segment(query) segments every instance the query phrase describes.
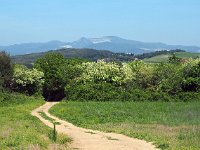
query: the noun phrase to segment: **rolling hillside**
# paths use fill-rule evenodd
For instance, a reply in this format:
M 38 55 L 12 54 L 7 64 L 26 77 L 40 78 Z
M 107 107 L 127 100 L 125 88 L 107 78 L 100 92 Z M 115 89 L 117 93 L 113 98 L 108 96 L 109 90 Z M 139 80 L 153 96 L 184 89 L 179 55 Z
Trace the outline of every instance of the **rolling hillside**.
M 32 64 L 34 61 L 43 56 L 47 53 L 54 52 L 62 54 L 66 58 L 76 58 L 87 59 L 93 61 L 95 61 L 99 59 L 106 59 L 116 61 L 130 61 L 134 59 L 134 56 L 130 54 L 118 53 L 114 53 L 109 51 L 103 50 L 85 49 L 62 49 L 58 50 L 54 50 L 46 52 L 36 53 L 29 54 L 23 55 L 13 56 L 12 59 L 14 63 L 16 63 L 28 65 Z
M 175 53 L 177 57 L 184 58 L 193 58 L 200 57 L 200 53 L 196 53 L 184 52 L 178 52 L 176 53 Z
M 149 58 L 147 58 L 143 59 L 143 61 L 151 63 L 156 63 L 163 62 L 165 63 L 169 61 L 169 58 L 171 54 L 163 54 Z M 180 58 L 193 58 L 200 57 L 200 53 L 196 53 L 184 52 L 175 52 L 175 55 Z
M 137 58 L 149 63 L 169 62 L 168 61 L 169 56 L 173 53 L 175 53 L 177 57 L 184 58 L 194 58 L 198 56 L 200 56 L 200 53 L 195 53 L 185 52 L 180 50 L 164 51 L 159 51 L 147 53 L 139 55 L 128 54 L 122 53 L 116 53 L 109 51 L 104 50 L 86 49 L 76 49 L 70 48 L 65 49 L 64 47 L 64 49 L 48 51 L 48 52 L 35 53 L 23 55 L 12 56 L 12 59 L 14 63 L 16 63 L 23 64 L 28 66 L 32 64 L 34 61 L 43 56 L 47 53 L 56 52 L 61 54 L 64 55 L 65 58 L 78 58 L 85 59 L 93 61 L 97 61 L 99 59 L 105 59 L 108 61 L 120 61 L 122 62 L 127 61 L 131 61 Z

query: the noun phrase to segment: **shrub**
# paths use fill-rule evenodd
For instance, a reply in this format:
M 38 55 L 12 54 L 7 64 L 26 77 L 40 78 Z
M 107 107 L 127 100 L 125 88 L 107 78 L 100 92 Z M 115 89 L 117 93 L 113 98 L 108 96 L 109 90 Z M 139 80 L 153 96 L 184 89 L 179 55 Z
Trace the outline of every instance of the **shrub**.
M 133 83 L 137 85 L 140 88 L 145 88 L 143 89 L 150 88 L 152 84 L 152 82 L 151 84 L 152 80 L 153 72 L 153 68 L 152 64 L 147 64 L 142 61 L 133 61 L 129 63 L 129 65 L 132 71 L 132 75 Z
M 118 64 L 110 62 L 111 63 L 107 63 L 103 61 L 98 61 L 100 62 L 91 62 L 83 63 L 82 66 L 83 72 L 80 78 L 79 77 L 79 81 L 81 81 L 84 83 L 90 82 L 97 83 L 103 82 L 108 83 L 109 83 L 116 85 L 120 85 L 127 82 L 127 81 L 131 80 L 132 76 L 132 72 L 130 68 L 127 64 L 122 64 L 121 66 Z
M 117 100 L 119 95 L 119 93 L 115 87 L 110 84 L 103 82 L 101 83 L 92 83 L 82 84 L 78 83 L 72 86 L 68 89 L 67 90 L 67 99 L 71 100 L 86 101 L 92 100 L 93 101 L 104 101 Z
M 122 87 L 116 87 L 109 83 L 101 82 L 103 83 L 88 83 L 84 84 L 78 83 L 72 86 L 68 89 L 66 90 L 68 91 L 67 93 L 68 97 L 67 98 L 68 100 L 81 101 L 169 101 L 171 100 L 170 96 L 166 93 L 160 92 L 154 92 L 147 90 L 140 89 L 138 88 L 134 88 L 126 89 Z
M 14 105 L 26 103 L 27 100 L 33 101 L 37 100 L 36 99 L 35 97 L 33 97 L 27 96 L 23 94 L 17 93 L 11 92 L 13 93 L 3 90 L 5 91 L 0 91 L 0 107 L 12 105 L 12 106 Z M 39 99 L 41 99 L 41 97 L 37 97 L 38 100 Z
M 82 70 L 81 66 L 82 62 L 85 62 L 85 60 L 79 59 L 65 59 L 64 56 L 58 53 L 48 53 L 43 57 L 38 59 L 35 64 L 34 66 L 38 69 L 44 73 L 44 78 L 45 80 L 43 88 L 43 96 L 44 96 L 46 100 L 55 101 L 63 99 L 66 95 L 65 94 L 65 86 L 68 86 L 71 82 L 72 80 L 76 78 L 81 74 Z
M 176 96 L 175 94 L 173 98 L 178 101 L 185 101 L 183 102 L 192 101 L 200 101 L 200 92 L 179 92 L 181 93 L 177 93 Z
M 25 66 L 19 65 L 15 65 L 14 69 L 14 73 L 12 81 L 12 90 L 19 92 L 24 93 L 31 95 L 35 94 L 37 92 L 41 91 L 42 86 L 44 82 L 44 78 L 43 80 L 44 75 L 43 72 L 36 70 L 38 69 L 32 68 L 34 69 L 29 69 Z
M 149 101 L 166 101 L 164 102 L 171 101 L 176 101 L 176 99 L 174 98 L 172 98 L 172 96 L 165 92 L 157 91 L 153 91 L 152 93 L 152 91 L 148 93 L 151 95 Z
M 13 74 L 13 65 L 12 65 L 10 56 L 4 52 L 0 52 L 0 88 L 1 86 L 5 87 L 9 87 L 10 86 L 10 82 Z
M 171 63 L 176 64 L 181 62 L 181 58 L 177 57 L 173 52 L 172 56 L 169 57 L 169 63 Z
M 182 91 L 189 92 L 197 92 L 200 88 L 200 59 L 194 59 L 196 60 L 191 59 L 188 63 L 186 63 L 183 69 L 183 80 L 181 84 L 182 90 Z
M 198 83 L 199 81 L 199 64 L 192 61 L 192 68 L 187 66 L 191 63 L 183 64 L 179 63 L 163 64 L 146 64 L 141 61 L 134 61 L 127 64 L 120 64 L 101 62 L 84 63 L 82 67 L 83 72 L 78 79 L 78 82 L 75 81 L 73 84 L 66 86 L 67 95 L 68 95 L 67 99 L 72 100 L 77 100 L 86 101 L 90 100 L 97 101 L 114 101 L 118 100 L 123 101 L 175 101 L 183 99 L 179 93 L 183 92 L 183 84 L 192 91 L 196 92 L 200 89 L 196 88 L 194 91 L 193 87 L 199 87 Z M 190 92 L 186 93 L 184 101 L 191 99 L 192 94 Z M 197 96 L 194 98 L 198 98 L 198 94 Z M 187 70 L 187 72 L 183 70 Z M 190 87 L 190 83 L 192 86 Z
M 181 64 L 158 64 L 154 66 L 154 71 L 152 81 L 154 88 L 154 90 L 164 92 L 168 92 L 166 93 L 173 94 L 179 92 L 181 89 L 182 75 L 182 68 L 183 68 Z

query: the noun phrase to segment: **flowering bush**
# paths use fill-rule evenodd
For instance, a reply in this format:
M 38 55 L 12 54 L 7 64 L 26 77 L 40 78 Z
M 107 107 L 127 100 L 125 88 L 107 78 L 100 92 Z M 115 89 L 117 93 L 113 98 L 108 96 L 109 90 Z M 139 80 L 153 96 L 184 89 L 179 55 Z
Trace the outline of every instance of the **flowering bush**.
M 132 72 L 130 68 L 127 64 L 123 64 L 121 65 L 114 63 L 107 63 L 103 61 L 98 61 L 100 62 L 89 62 L 83 63 L 81 67 L 82 67 L 83 72 L 80 78 L 79 77 L 79 81 L 83 81 L 84 83 L 88 82 L 92 82 L 96 83 L 101 82 L 111 83 L 121 85 L 121 84 L 126 82 L 132 78 Z
M 38 91 L 41 90 L 42 86 L 44 82 L 43 76 L 44 78 L 44 73 L 34 68 L 32 69 L 28 69 L 27 67 L 19 65 L 16 65 L 14 68 L 14 73 L 12 81 L 13 81 L 12 86 L 14 90 L 21 92 L 23 92 L 23 91 L 29 94 L 33 94 Z

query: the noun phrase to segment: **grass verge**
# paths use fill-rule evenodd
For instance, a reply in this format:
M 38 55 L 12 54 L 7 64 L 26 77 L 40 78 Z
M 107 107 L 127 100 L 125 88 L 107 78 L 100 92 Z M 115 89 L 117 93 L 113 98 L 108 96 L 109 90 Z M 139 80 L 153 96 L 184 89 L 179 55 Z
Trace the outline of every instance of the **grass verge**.
M 0 99 L 0 149 L 6 150 L 7 149 L 17 149 L 15 150 L 22 149 L 51 149 L 52 147 L 60 149 L 68 149 L 67 145 L 70 141 L 70 139 L 65 135 L 58 135 L 58 139 L 56 143 L 49 139 L 48 135 L 52 132 L 52 131 L 53 130 L 46 126 L 36 118 L 31 115 L 31 111 L 36 108 L 43 104 L 44 104 L 44 100 L 37 100 L 33 97 L 29 97 L 19 94 L 4 93 L 0 93 L 1 98 Z
M 54 119 L 49 117 L 43 112 L 39 112 L 40 115 L 46 120 L 47 120 L 56 125 L 60 125 L 60 123 L 55 121 Z

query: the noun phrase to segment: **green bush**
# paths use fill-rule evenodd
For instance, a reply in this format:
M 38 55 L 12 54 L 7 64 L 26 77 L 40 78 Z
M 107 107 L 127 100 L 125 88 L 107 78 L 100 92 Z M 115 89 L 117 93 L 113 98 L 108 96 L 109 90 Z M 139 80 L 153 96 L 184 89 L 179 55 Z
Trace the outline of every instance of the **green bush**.
M 82 71 L 82 69 L 79 65 L 83 62 L 85 62 L 85 60 L 73 59 L 65 59 L 61 54 L 57 53 L 48 53 L 43 57 L 38 59 L 35 64 L 34 67 L 43 72 L 44 74 L 44 80 L 45 78 L 43 89 L 43 95 L 45 98 L 46 99 L 52 101 L 56 100 L 60 100 L 64 98 L 65 96 L 64 87 L 69 84 L 72 80 L 80 75 Z
M 110 84 L 102 82 L 103 83 L 91 83 L 83 84 L 77 83 L 77 84 L 72 86 L 68 89 L 67 90 L 67 99 L 71 100 L 86 101 L 92 100 L 93 101 L 107 101 L 114 100 L 118 99 L 119 95 L 117 88 L 116 88 Z
M 0 52 L 0 90 L 1 88 L 1 87 L 8 88 L 10 85 L 11 80 L 13 73 L 13 65 L 12 65 L 10 56 L 5 52 Z
M 150 64 L 147 64 L 142 61 L 133 61 L 129 63 L 129 65 L 132 71 L 132 80 L 135 85 L 137 85 L 138 88 L 142 88 L 144 89 L 151 88 L 152 86 L 152 80 L 154 68 L 154 65 Z
M 0 107 L 11 105 L 13 106 L 14 105 L 26 103 L 26 100 L 32 100 L 32 101 L 38 98 L 39 99 L 41 99 L 41 97 L 37 98 L 39 97 L 35 98 L 37 97 L 30 97 L 29 95 L 29 97 L 23 94 L 18 93 L 10 92 L 3 90 L 5 91 L 0 91 Z
M 185 65 L 182 72 L 183 72 L 183 80 L 181 84 L 182 91 L 189 92 L 197 92 L 200 88 L 200 59 L 194 59 L 196 60 L 191 60 L 186 64 Z
M 81 81 L 84 83 L 90 82 L 97 83 L 103 82 L 110 83 L 115 85 L 119 85 L 124 84 L 133 79 L 131 78 L 135 76 L 132 75 L 132 71 L 130 67 L 130 66 L 124 63 L 120 65 L 120 64 L 115 63 L 111 62 L 107 63 L 103 61 L 99 61 L 97 62 L 91 62 L 83 63 L 81 66 L 83 72 L 79 78 L 79 81 Z
M 168 64 L 160 63 L 162 64 L 157 64 L 154 66 L 154 70 L 152 80 L 152 88 L 153 86 L 155 91 L 156 90 L 164 92 L 171 94 L 173 94 L 179 92 L 181 89 L 181 83 L 183 79 L 182 74 L 182 68 L 183 68 L 181 64 Z
M 172 97 L 172 96 L 165 92 L 160 92 L 156 91 L 154 92 L 149 92 L 150 96 L 151 94 L 149 101 L 176 101 L 176 99 Z
M 117 87 L 112 85 L 112 84 L 107 83 L 103 82 L 105 83 L 98 83 L 76 84 L 72 86 L 67 89 L 67 100 L 78 101 L 170 101 L 172 100 L 170 96 L 166 93 L 162 92 L 154 92 L 147 90 L 140 89 L 138 88 L 134 88 L 126 89 L 122 87 Z
M 177 93 L 177 94 L 173 96 L 175 100 L 180 101 L 188 102 L 189 101 L 200 101 L 200 92 L 179 92 L 181 93 Z
M 191 96 L 194 94 L 198 100 L 198 92 L 200 88 L 200 59 L 192 59 L 187 62 L 177 62 L 176 58 L 171 57 L 171 63 L 155 64 L 148 64 L 141 61 L 134 61 L 127 63 L 119 63 L 99 61 L 97 62 L 88 62 L 76 59 L 65 59 L 61 54 L 49 53 L 47 55 L 37 60 L 34 66 L 44 73 L 44 77 L 43 96 L 48 100 L 59 100 L 65 97 L 69 100 L 73 100 L 86 101 L 90 100 L 95 101 L 114 101 L 118 100 L 123 101 L 173 101 L 183 100 L 184 101 L 191 100 Z M 181 95 L 185 94 L 185 98 Z

